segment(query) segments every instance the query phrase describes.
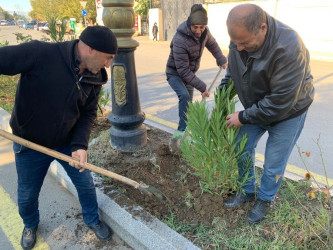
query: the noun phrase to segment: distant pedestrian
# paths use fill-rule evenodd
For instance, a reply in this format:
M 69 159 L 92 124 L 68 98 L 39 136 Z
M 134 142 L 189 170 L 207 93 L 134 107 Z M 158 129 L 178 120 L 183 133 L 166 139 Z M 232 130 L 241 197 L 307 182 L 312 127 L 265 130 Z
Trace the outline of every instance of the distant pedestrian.
M 206 83 L 199 79 L 195 74 L 199 68 L 200 62 L 204 47 L 208 49 L 216 59 L 217 65 L 223 68 L 227 68 L 227 59 L 223 54 L 215 39 L 210 32 L 207 26 L 208 20 L 207 13 L 201 4 L 194 4 L 191 8 L 191 12 L 187 20 L 179 25 L 170 45 L 171 50 L 166 67 L 166 74 L 168 82 L 177 95 L 179 100 L 179 121 L 177 130 L 174 134 L 171 143 L 178 143 L 180 138 L 182 137 L 186 128 L 186 115 L 188 107 L 188 102 L 192 102 L 194 87 L 201 92 L 203 97 L 205 96 L 209 97 L 209 94 Z
M 108 79 L 107 73 L 104 67 L 109 67 L 117 51 L 117 40 L 111 30 L 103 26 L 88 26 L 81 34 L 79 39 L 65 42 L 49 43 L 38 41 L 33 41 L 15 46 L 8 46 L 0 48 L 0 74 L 12 75 L 21 74 L 17 89 L 14 109 L 10 121 L 13 134 L 54 150 L 76 158 L 82 164 L 87 163 L 87 151 L 89 138 L 94 119 L 96 118 L 99 92 Z M 19 212 L 24 224 L 21 242 L 23 249 L 31 249 L 35 245 L 37 229 L 40 219 L 38 204 L 39 194 L 45 177 L 49 167 L 54 158 L 18 144 L 14 143 L 13 147 L 18 178 L 18 204 Z M 109 227 L 99 220 L 96 192 L 90 171 L 82 169 L 77 164 L 73 167 L 63 161 L 59 161 L 76 187 L 82 210 L 83 219 L 87 226 L 92 229 L 98 238 L 105 241 L 111 239 L 111 232 Z
M 310 57 L 307 49 L 298 34 L 291 28 L 270 16 L 257 5 L 249 4 L 235 6 L 230 12 L 227 19 L 227 27 L 230 38 L 229 63 L 226 75 L 220 86 L 222 88 L 229 83 L 229 79 L 233 80 L 235 88 L 244 110 L 230 114 L 226 117 L 228 127 L 233 128 L 240 127 L 240 131 L 235 141 L 239 141 L 242 136 L 247 135 L 247 142 L 244 150 L 244 154 L 238 163 L 240 182 L 247 181 L 242 188 L 246 193 L 239 192 L 232 195 L 224 203 L 226 207 L 238 207 L 246 202 L 256 201 L 248 216 L 248 222 L 253 223 L 258 223 L 265 217 L 280 187 L 289 157 L 302 131 L 308 109 L 314 98 L 313 78 L 310 69 Z M 264 168 L 257 194 L 255 198 L 256 185 L 255 170 L 255 149 L 259 140 L 268 131 L 268 138 L 266 143 Z
M 153 38 L 153 42 L 154 40 L 159 41 L 157 40 L 158 28 L 157 23 L 155 22 L 153 27 L 152 30 Z

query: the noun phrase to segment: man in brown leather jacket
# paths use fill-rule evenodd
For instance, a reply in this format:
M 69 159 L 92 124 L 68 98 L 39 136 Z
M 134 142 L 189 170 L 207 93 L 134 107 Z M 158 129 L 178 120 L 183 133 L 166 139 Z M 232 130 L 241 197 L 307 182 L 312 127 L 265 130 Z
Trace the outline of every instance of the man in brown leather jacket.
M 227 21 L 228 32 L 231 39 L 227 73 L 220 86 L 221 89 L 232 79 L 239 98 L 245 110 L 228 115 L 226 119 L 229 127 L 240 128 L 240 132 L 237 139 L 241 138 L 245 133 L 247 137 L 246 153 L 238 163 L 240 178 L 240 182 L 248 174 L 248 180 L 243 187 L 245 194 L 237 193 L 229 197 L 225 203 L 226 207 L 237 207 L 246 202 L 255 200 L 255 190 L 256 186 L 254 161 L 255 157 L 255 149 L 260 138 L 267 130 L 268 134 L 265 153 L 264 170 L 258 190 L 256 203 L 247 216 L 250 223 L 256 223 L 262 220 L 269 210 L 270 204 L 274 199 L 281 185 L 287 162 L 294 146 L 303 128 L 307 111 L 313 100 L 314 94 L 313 80 L 309 65 L 309 53 L 298 34 L 289 27 L 270 16 L 258 6 L 249 4 L 235 6 L 230 12 Z

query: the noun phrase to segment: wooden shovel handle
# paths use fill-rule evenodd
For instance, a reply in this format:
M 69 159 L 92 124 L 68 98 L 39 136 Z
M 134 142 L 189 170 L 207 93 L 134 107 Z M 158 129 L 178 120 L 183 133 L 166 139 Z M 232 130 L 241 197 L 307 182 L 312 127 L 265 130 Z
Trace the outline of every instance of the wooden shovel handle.
M 140 185 L 139 183 L 133 180 L 115 173 L 96 166 L 88 163 L 83 164 L 85 165 L 80 164 L 80 161 L 74 158 L 56 151 L 24 139 L 7 132 L 1 129 L 0 130 L 0 136 L 1 136 L 9 140 L 29 148 L 40 152 L 53 157 L 57 159 L 62 160 L 69 163 L 75 163 L 79 165 L 84 168 L 89 170 L 122 182 L 132 186 L 137 189 Z
M 214 79 L 210 85 L 208 89 L 209 94 L 216 81 L 220 75 L 223 69 L 224 68 L 220 67 L 218 72 Z M 203 97 L 201 102 L 205 101 L 207 97 L 205 96 Z

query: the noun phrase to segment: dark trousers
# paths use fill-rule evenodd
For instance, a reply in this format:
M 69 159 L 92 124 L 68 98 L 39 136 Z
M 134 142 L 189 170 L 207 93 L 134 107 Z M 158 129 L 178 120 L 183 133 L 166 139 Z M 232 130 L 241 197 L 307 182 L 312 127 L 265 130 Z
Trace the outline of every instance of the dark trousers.
M 179 109 L 179 121 L 178 128 L 177 130 L 181 131 L 185 131 L 186 127 L 186 122 L 187 120 L 186 115 L 188 107 L 188 103 L 193 101 L 193 93 L 194 89 L 193 86 L 187 84 L 185 85 L 181 78 L 177 76 L 169 74 L 167 74 L 167 80 L 169 84 L 176 93 L 178 97 L 179 101 L 178 107 Z
M 38 200 L 40 191 L 49 167 L 54 158 L 16 143 L 14 143 L 13 148 L 15 155 L 15 159 L 18 178 L 18 201 L 19 213 L 22 219 L 26 228 L 35 228 L 39 223 L 40 215 L 39 217 Z M 87 225 L 94 225 L 98 223 L 99 219 L 96 192 L 90 170 L 87 170 L 81 172 L 67 163 L 59 160 L 59 161 L 76 187 L 78 194 L 80 203 L 82 207 L 82 213 L 84 221 Z M 67 155 L 71 155 L 70 147 L 68 146 L 55 149 L 57 151 Z

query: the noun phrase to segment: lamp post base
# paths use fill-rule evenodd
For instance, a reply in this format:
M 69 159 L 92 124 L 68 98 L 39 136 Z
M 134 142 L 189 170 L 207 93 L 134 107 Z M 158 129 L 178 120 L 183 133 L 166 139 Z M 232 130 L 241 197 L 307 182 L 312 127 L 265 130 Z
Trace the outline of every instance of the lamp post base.
M 122 151 L 134 151 L 141 148 L 147 144 L 147 131 L 145 125 L 141 124 L 140 126 L 133 129 L 129 129 L 123 130 L 120 128 L 115 127 L 117 126 L 112 126 L 110 130 L 110 136 L 111 140 L 110 143 L 112 148 Z

